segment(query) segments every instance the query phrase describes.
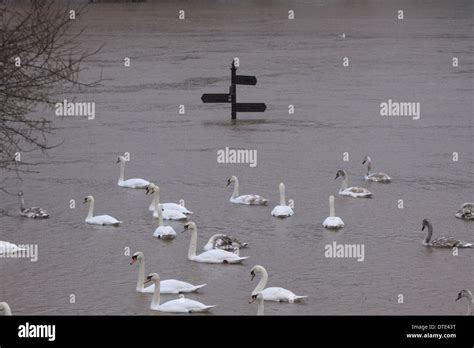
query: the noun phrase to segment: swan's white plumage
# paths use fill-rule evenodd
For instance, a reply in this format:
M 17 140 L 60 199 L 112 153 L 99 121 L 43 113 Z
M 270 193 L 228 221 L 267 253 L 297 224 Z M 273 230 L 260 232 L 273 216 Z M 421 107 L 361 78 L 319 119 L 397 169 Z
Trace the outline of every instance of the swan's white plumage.
M 153 273 L 148 275 L 146 282 L 154 281 L 155 287 L 151 304 L 150 309 L 159 311 L 163 312 L 176 313 L 187 313 L 204 312 L 208 312 L 212 308 L 216 306 L 209 306 L 197 301 L 184 298 L 184 295 L 180 295 L 179 299 L 168 301 L 160 305 L 161 284 L 159 274 Z
M 324 220 L 323 225 L 326 228 L 332 229 L 331 228 L 337 229 L 335 228 L 340 228 L 344 227 L 344 223 L 341 218 L 337 217 L 328 217 Z
M 234 182 L 234 188 L 233 193 L 229 200 L 231 203 L 249 205 L 266 205 L 268 202 L 268 200 L 259 195 L 251 194 L 239 195 L 239 182 L 237 176 L 233 176 L 228 179 L 227 186 Z
M 306 296 L 299 296 L 295 295 L 292 291 L 279 287 L 268 287 L 261 291 L 262 294 L 265 301 L 288 302 L 293 302 L 308 297 Z
M 89 209 L 88 214 L 85 220 L 86 223 L 96 225 L 107 225 L 118 226 L 123 221 L 120 221 L 113 217 L 108 215 L 105 215 L 93 216 L 94 208 L 95 201 L 93 196 L 87 196 L 84 200 L 83 204 L 84 203 L 89 203 Z
M 180 204 L 174 203 L 161 203 L 163 210 L 176 210 L 184 214 L 193 214 L 193 212 L 188 210 L 186 207 Z M 153 197 L 151 202 L 149 208 L 150 211 L 154 211 L 154 197 Z
M 196 286 L 186 282 L 173 279 L 169 279 L 165 280 L 160 280 L 160 294 L 170 294 L 189 293 L 194 292 L 203 287 L 207 285 L 205 284 Z M 155 284 L 151 284 L 150 286 L 144 287 L 142 291 L 137 291 L 144 293 L 154 293 L 155 288 Z
M 189 259 L 196 262 L 207 263 L 240 263 L 249 257 L 241 257 L 231 252 L 219 249 L 211 249 L 213 250 L 206 251 Z
M 335 216 L 334 196 L 330 195 L 329 198 L 330 212 L 329 217 L 328 217 L 324 220 L 323 225 L 325 228 L 332 229 L 336 229 L 344 227 L 344 223 L 341 218 Z
M 209 306 L 197 301 L 189 299 L 183 298 L 168 301 L 160 305 L 152 305 L 150 309 L 163 312 L 174 313 L 192 313 L 207 312 L 216 305 Z
M 285 191 L 285 187 L 284 183 L 280 183 L 279 185 L 280 199 L 280 204 L 274 207 L 271 213 L 271 215 L 276 217 L 285 218 L 294 215 L 293 209 L 288 205 L 286 203 Z
M 126 180 L 124 180 L 124 176 L 125 164 L 128 160 L 123 156 L 119 156 L 118 161 L 116 162 L 120 163 L 120 174 L 118 182 L 118 186 L 127 188 L 140 189 L 145 189 L 150 183 L 149 181 L 139 178 L 134 178 Z
M 168 240 L 173 239 L 176 237 L 176 233 L 174 229 L 170 226 L 165 226 L 163 222 L 163 216 L 162 205 L 158 205 L 157 211 L 158 211 L 159 226 L 154 230 L 153 236 L 162 239 Z
M 127 188 L 140 189 L 144 189 L 149 183 L 149 182 L 143 179 L 137 178 L 131 178 L 133 179 L 128 179 L 124 181 L 118 183 L 118 186 Z
M 120 221 L 113 217 L 108 215 L 98 215 L 100 216 L 95 216 L 86 218 L 85 221 L 86 223 L 96 225 L 118 225 L 123 222 L 121 221 Z
M 161 205 L 162 218 L 166 220 L 186 220 L 187 216 L 183 213 L 177 210 L 169 209 L 164 209 L 165 205 L 160 203 L 160 190 L 159 186 L 152 183 L 146 187 L 146 194 L 151 193 L 153 197 L 152 202 L 154 204 L 153 215 L 154 218 L 159 218 L 159 210 Z
M 160 293 L 164 294 L 168 294 L 187 293 L 194 292 L 207 285 L 206 284 L 196 285 L 191 284 L 186 282 L 174 279 L 169 279 L 167 280 L 160 280 Z M 144 288 L 145 276 L 145 258 L 144 254 L 140 251 L 133 253 L 132 259 L 130 265 L 138 261 L 139 266 L 138 269 L 138 277 L 137 282 L 136 291 L 140 293 L 153 293 L 155 289 L 155 285 L 154 283 Z
M 156 228 L 153 234 L 153 236 L 158 238 L 161 239 L 174 239 L 176 236 L 177 235 L 175 230 L 170 226 L 160 226 Z
M 336 174 L 336 180 L 338 177 L 342 177 L 343 179 L 339 192 L 339 195 L 344 196 L 348 196 L 358 198 L 371 198 L 373 195 L 373 193 L 366 189 L 361 187 L 347 187 L 348 177 L 347 172 L 343 170 L 339 170 Z
M 202 253 L 196 256 L 197 244 L 197 228 L 195 222 L 189 222 L 183 227 L 191 232 L 191 238 L 189 246 L 188 255 L 188 259 L 192 261 L 203 263 L 226 263 L 231 264 L 240 263 L 249 257 L 241 257 L 231 252 L 219 249 L 213 249 Z
M 7 316 L 11 316 L 12 314 L 10 306 L 5 302 L 0 302 L 0 313 L 3 312 L 3 315 Z
M 266 270 L 263 266 L 257 265 L 251 269 L 251 274 L 252 280 L 257 274 L 261 275 L 261 279 L 253 291 L 251 296 L 257 296 L 260 292 L 263 296 L 264 300 L 268 301 L 285 302 L 294 303 L 292 302 L 298 301 L 307 297 L 308 296 L 300 296 L 295 294 L 291 291 L 280 287 L 273 287 L 265 288 L 268 280 L 268 274 Z

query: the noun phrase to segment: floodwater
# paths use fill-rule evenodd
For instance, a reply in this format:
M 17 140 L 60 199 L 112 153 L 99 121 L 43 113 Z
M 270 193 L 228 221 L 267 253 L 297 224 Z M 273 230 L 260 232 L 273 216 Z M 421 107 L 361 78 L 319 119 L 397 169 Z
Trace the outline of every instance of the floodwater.
M 37 221 L 18 217 L 18 198 L 1 192 L 1 207 L 12 215 L 0 218 L 0 239 L 19 244 L 38 244 L 39 261 L 0 259 L 0 300 L 9 302 L 14 314 L 160 314 L 149 309 L 151 295 L 135 293 L 138 268 L 130 265 L 126 250 L 145 252 L 147 272 L 158 272 L 162 279 L 173 278 L 207 286 L 199 293 L 186 296 L 216 306 L 212 314 L 254 315 L 258 306 L 247 303 L 258 279 L 250 280 L 250 268 L 259 263 L 269 271 L 269 286 L 280 286 L 310 297 L 298 304 L 265 303 L 266 315 L 426 314 L 441 315 L 465 314 L 465 301 L 454 301 L 460 289 L 474 289 L 473 265 L 474 250 L 460 250 L 458 257 L 450 250 L 431 250 L 423 247 L 422 219 L 427 218 L 433 223 L 434 237 L 451 236 L 473 242 L 473 224 L 453 217 L 463 202 L 474 200 L 473 181 L 473 10 L 471 1 L 366 1 L 242 1 L 159 2 L 91 5 L 88 14 L 76 19 L 88 27 L 81 39 L 84 48 L 93 49 L 104 43 L 102 50 L 88 61 L 82 79 L 92 80 L 102 72 L 103 85 L 74 94 L 61 94 L 58 98 L 96 103 L 96 118 L 56 117 L 50 108 L 37 113 L 53 120 L 57 129 L 50 143 L 64 142 L 46 154 L 23 153 L 23 160 L 40 162 L 35 173 L 22 175 L 22 182 L 9 172 L 3 186 L 10 192 L 24 191 L 27 205 L 40 205 L 52 213 L 49 220 Z M 132 155 L 125 172 L 126 178 L 140 177 L 160 184 L 162 201 L 173 202 L 184 199 L 198 227 L 199 249 L 213 233 L 227 233 L 251 244 L 240 253 L 251 257 L 241 265 L 212 265 L 187 261 L 189 233 L 180 234 L 169 244 L 151 237 L 157 224 L 147 209 L 150 198 L 141 190 L 123 189 L 116 185 L 119 173 L 116 157 L 126 151 Z M 239 74 L 258 76 L 257 86 L 237 86 L 239 102 L 266 102 L 266 113 L 240 113 L 236 124 L 231 124 L 229 105 L 201 103 L 201 93 L 227 93 L 230 80 L 230 63 L 235 56 L 240 60 Z M 329 213 L 328 196 L 337 193 L 341 181 L 333 179 L 338 168 L 349 172 L 349 184 L 366 187 L 374 192 L 374 199 L 336 198 L 336 212 L 347 225 L 337 233 L 326 230 L 320 225 Z M 241 193 L 257 193 L 271 200 L 268 207 L 239 206 L 228 202 L 232 189 L 225 186 L 231 174 L 239 177 Z M 125 222 L 118 229 L 85 225 L 86 207 L 80 203 L 87 194 L 96 197 L 96 214 L 110 214 Z M 217 151 L 226 147 L 258 150 L 258 164 L 254 169 L 245 164 L 217 164 Z M 421 103 L 421 117 L 380 117 L 380 103 L 389 101 Z M 365 260 L 325 258 L 325 245 L 333 243 L 365 245 Z M 279 202 L 278 183 L 285 182 L 288 199 L 294 199 L 295 216 L 282 220 L 271 217 L 270 210 Z M 394 181 L 387 185 L 364 182 L 363 156 L 371 155 L 374 170 L 388 173 Z M 180 233 L 183 223 L 167 222 Z M 185 9 L 185 21 L 177 20 L 179 9 Z M 288 10 L 295 10 L 295 20 L 288 20 Z M 404 20 L 397 20 L 397 10 L 404 10 Z M 131 67 L 124 67 L 124 57 L 131 57 Z M 459 67 L 451 66 L 453 56 L 459 58 Z M 349 57 L 349 67 L 342 67 L 343 57 Z M 289 104 L 295 105 L 295 114 L 288 114 Z M 185 105 L 185 114 L 178 114 L 180 104 Z M 161 301 L 177 297 L 165 294 Z M 70 200 L 75 200 L 76 208 L 70 209 Z M 342 161 L 346 151 L 350 161 Z M 400 198 L 405 208 L 397 208 Z

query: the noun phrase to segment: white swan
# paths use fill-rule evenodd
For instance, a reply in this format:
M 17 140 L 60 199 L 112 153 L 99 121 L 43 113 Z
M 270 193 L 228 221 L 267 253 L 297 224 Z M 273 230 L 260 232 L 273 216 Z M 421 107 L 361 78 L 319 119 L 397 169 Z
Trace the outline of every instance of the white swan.
M 24 217 L 31 218 L 48 218 L 49 214 L 45 209 L 38 207 L 25 208 L 23 193 L 22 191 L 18 192 L 18 194 L 20 198 L 20 215 Z
M 155 207 L 154 206 L 153 217 L 159 218 L 158 210 L 160 205 L 160 187 L 154 184 L 149 184 L 146 189 L 146 194 L 152 194 Z M 181 212 L 177 210 L 171 209 L 165 209 L 165 203 L 162 206 L 162 215 L 163 219 L 170 220 L 186 220 L 187 216 Z
M 187 293 L 194 292 L 207 285 L 205 284 L 197 285 L 197 286 L 183 281 L 172 279 L 167 280 L 162 280 L 160 283 L 160 293 L 164 294 L 168 294 Z M 142 293 L 153 293 L 155 289 L 154 283 L 147 287 L 144 287 L 145 275 L 145 258 L 142 252 L 138 251 L 133 254 L 130 264 L 131 265 L 138 261 L 139 269 L 138 278 L 136 287 L 136 291 Z
M 258 308 L 257 309 L 257 315 L 264 315 L 264 300 L 263 296 L 261 292 L 257 293 L 259 294 L 254 295 L 253 294 L 249 303 L 252 303 L 256 301 L 257 301 Z
M 236 176 L 232 176 L 228 179 L 227 186 L 231 185 L 231 183 L 234 183 L 234 188 L 233 193 L 229 200 L 231 202 L 236 204 L 255 205 L 266 205 L 269 201 L 261 196 L 253 194 L 239 195 L 239 182 Z
M 192 261 L 203 263 L 218 263 L 231 264 L 240 263 L 249 257 L 241 257 L 231 252 L 219 249 L 213 249 L 202 253 L 196 256 L 197 242 L 197 228 L 195 222 L 188 222 L 184 227 L 184 232 L 188 230 L 191 232 L 191 238 L 188 253 L 188 259 Z
M 153 234 L 154 237 L 165 240 L 170 240 L 176 238 L 176 233 L 174 229 L 170 226 L 165 226 L 163 222 L 162 206 L 160 204 L 158 208 L 158 212 L 159 218 L 158 216 L 159 225 L 155 230 Z
M 84 198 L 84 200 L 83 204 L 88 203 L 89 203 L 89 209 L 88 214 L 85 220 L 86 223 L 96 225 L 111 225 L 117 227 L 123 221 L 120 221 L 111 216 L 107 215 L 104 215 L 94 216 L 93 217 L 95 200 L 93 196 L 88 196 Z
M 358 198 L 369 198 L 373 196 L 373 193 L 368 190 L 364 188 L 358 187 L 347 187 L 348 177 L 347 173 L 343 170 L 339 170 L 337 171 L 335 179 L 342 177 L 343 179 L 342 184 L 339 191 L 339 195 L 346 196 L 348 196 Z
M 468 316 L 472 315 L 472 308 L 474 303 L 473 296 L 470 290 L 464 289 L 466 290 L 462 290 L 459 292 L 455 301 L 457 301 L 464 297 L 468 300 L 468 306 L 466 315 L 468 315 Z
M 3 312 L 3 315 L 7 316 L 11 316 L 12 314 L 10 306 L 5 302 L 0 302 L 0 313 Z
M 344 223 L 341 218 L 335 216 L 334 197 L 335 196 L 331 195 L 329 197 L 330 212 L 329 217 L 328 217 L 324 220 L 323 225 L 325 228 L 332 229 L 336 229 L 344 227 Z
M 473 206 L 474 208 L 474 203 L 465 202 L 461 207 L 461 208 L 455 215 L 457 218 L 465 220 L 474 220 L 474 211 Z
M 283 218 L 291 216 L 294 214 L 293 209 L 288 205 L 286 205 L 285 188 L 284 182 L 279 184 L 280 200 L 280 204 L 274 207 L 271 213 L 272 216 Z
M 453 247 L 462 248 L 474 248 L 474 243 L 469 243 L 459 240 L 452 238 L 441 237 L 431 241 L 433 230 L 432 224 L 425 218 L 422 223 L 422 231 L 427 227 L 427 232 L 422 244 L 428 247 L 445 248 L 455 248 Z
M 124 156 L 119 156 L 117 162 L 118 163 L 120 163 L 120 175 L 118 181 L 118 186 L 124 187 L 126 188 L 141 189 L 145 189 L 147 185 L 149 185 L 150 182 L 146 180 L 139 178 L 134 178 L 126 180 L 124 180 L 125 162 L 126 164 L 127 160 Z
M 193 214 L 193 212 L 188 210 L 185 206 L 185 201 L 182 199 L 180 199 L 179 203 L 161 203 L 162 206 L 164 210 L 177 210 L 184 214 L 189 214 L 187 215 Z M 155 197 L 152 196 L 152 199 L 150 203 L 149 208 L 150 211 L 154 211 L 155 203 Z
M 367 172 L 365 176 L 365 180 L 370 181 L 384 183 L 388 183 L 391 181 L 391 177 L 384 173 L 380 172 L 376 173 L 372 173 L 371 170 L 371 159 L 369 156 L 365 156 L 365 157 L 362 163 L 363 164 L 367 163 Z
M 214 249 L 220 249 L 230 251 L 235 253 L 236 249 L 245 248 L 248 246 L 248 243 L 244 243 L 233 237 L 228 236 L 224 234 L 215 234 L 211 236 L 207 243 L 204 245 L 203 250 L 207 251 Z
M 26 250 L 26 249 L 15 244 L 4 241 L 0 241 L 0 255 L 4 254 L 8 254 L 15 253 L 18 251 L 22 250 Z
M 293 303 L 307 297 L 308 296 L 299 296 L 288 290 L 280 287 L 273 287 L 265 288 L 268 280 L 268 274 L 266 270 L 263 266 L 257 265 L 251 269 L 251 279 L 252 281 L 257 274 L 261 275 L 261 279 L 253 291 L 252 296 L 256 295 L 260 292 L 263 296 L 264 300 L 268 301 L 285 302 Z
M 162 203 L 162 205 L 164 210 L 177 210 L 184 214 L 193 214 L 193 212 L 188 210 L 185 206 L 185 202 L 182 198 L 177 205 L 177 203 Z M 156 196 L 152 195 L 152 199 L 150 203 L 149 208 L 150 212 L 155 210 L 155 197 Z M 145 188 L 149 191 L 151 191 L 156 185 L 152 183 Z
M 199 302 L 184 298 L 184 295 L 180 295 L 179 299 L 173 300 L 160 304 L 160 291 L 161 293 L 160 284 L 161 284 L 159 275 L 156 273 L 152 273 L 147 276 L 145 283 L 149 282 L 154 281 L 155 288 L 151 304 L 150 309 L 159 311 L 163 312 L 176 313 L 187 313 L 204 312 L 208 312 L 212 308 L 216 306 L 214 305 L 209 306 Z

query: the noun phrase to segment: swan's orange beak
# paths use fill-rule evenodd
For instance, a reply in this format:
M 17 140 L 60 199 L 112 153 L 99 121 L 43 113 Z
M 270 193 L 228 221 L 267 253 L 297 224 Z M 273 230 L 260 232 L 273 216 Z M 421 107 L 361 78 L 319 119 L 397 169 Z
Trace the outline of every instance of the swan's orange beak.
M 144 281 L 144 284 L 150 283 L 149 282 L 153 279 L 149 278 L 148 279 Z
M 254 303 L 256 301 L 257 297 L 256 295 L 253 295 L 249 301 L 249 304 Z

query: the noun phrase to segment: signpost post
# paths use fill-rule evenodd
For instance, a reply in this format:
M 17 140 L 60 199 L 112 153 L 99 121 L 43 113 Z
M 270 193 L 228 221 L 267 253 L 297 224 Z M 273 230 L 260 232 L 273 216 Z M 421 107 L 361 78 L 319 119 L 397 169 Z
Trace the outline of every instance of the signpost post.
M 266 105 L 263 103 L 237 103 L 237 98 L 236 85 L 250 85 L 255 86 L 257 83 L 257 79 L 255 76 L 241 75 L 236 75 L 237 67 L 236 69 L 235 64 L 233 60 L 231 68 L 231 85 L 229 88 L 229 94 L 203 94 L 201 98 L 204 103 L 231 103 L 231 116 L 232 120 L 236 120 L 237 116 L 237 112 L 264 112 L 266 109 Z

